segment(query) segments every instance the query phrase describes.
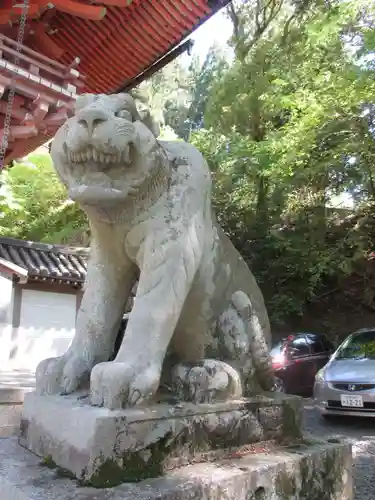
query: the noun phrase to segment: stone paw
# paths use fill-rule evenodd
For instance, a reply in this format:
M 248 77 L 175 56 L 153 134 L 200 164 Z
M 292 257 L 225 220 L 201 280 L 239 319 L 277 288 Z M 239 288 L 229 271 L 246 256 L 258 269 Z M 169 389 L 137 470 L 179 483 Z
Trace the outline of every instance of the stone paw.
M 207 359 L 199 363 L 195 364 L 180 364 L 174 367 L 172 374 L 172 386 L 177 398 L 186 401 L 191 401 L 195 403 L 210 403 L 214 401 L 221 401 L 237 399 L 241 398 L 243 394 L 241 379 L 236 370 L 225 362 Z
M 137 363 L 131 364 L 113 361 L 96 364 L 91 373 L 90 388 L 90 403 L 95 406 L 102 406 L 113 410 L 148 402 L 153 398 L 159 386 L 161 373 L 161 367 L 154 365 L 149 365 L 144 368 Z
M 36 392 L 41 395 L 50 394 L 57 394 L 61 392 L 61 386 L 60 382 L 63 369 L 66 361 L 64 355 L 59 357 L 45 359 L 39 363 L 36 369 Z
M 41 395 L 52 394 L 69 394 L 79 389 L 86 380 L 88 381 L 92 365 L 85 358 L 77 356 L 65 354 L 63 356 L 46 359 L 40 362 L 36 370 L 36 392 Z
M 93 367 L 93 363 L 89 362 L 88 360 L 78 356 L 71 356 L 67 361 L 65 365 L 62 373 L 61 382 L 62 392 L 65 394 L 69 394 L 75 391 L 81 387 L 86 383 L 88 385 L 89 380 L 91 371 Z

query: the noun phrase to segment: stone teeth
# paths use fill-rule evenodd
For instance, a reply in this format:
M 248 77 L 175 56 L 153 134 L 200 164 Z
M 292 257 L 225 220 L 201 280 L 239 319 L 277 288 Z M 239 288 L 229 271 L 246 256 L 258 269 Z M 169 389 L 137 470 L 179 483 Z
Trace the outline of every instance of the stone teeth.
M 92 155 L 92 150 L 90 149 L 88 149 L 78 154 L 78 161 L 82 162 L 86 162 L 87 160 L 91 159 Z
M 69 161 L 73 163 L 84 163 L 91 160 L 95 161 L 95 162 L 107 165 L 122 161 L 129 161 L 127 160 L 129 153 L 127 149 L 121 153 L 113 153 L 113 154 L 101 152 L 97 150 L 92 148 L 87 148 L 89 149 L 79 152 L 69 152 L 68 155 Z
M 129 163 L 130 161 L 130 148 L 128 144 L 127 146 L 125 146 L 122 152 L 122 159 L 125 163 Z

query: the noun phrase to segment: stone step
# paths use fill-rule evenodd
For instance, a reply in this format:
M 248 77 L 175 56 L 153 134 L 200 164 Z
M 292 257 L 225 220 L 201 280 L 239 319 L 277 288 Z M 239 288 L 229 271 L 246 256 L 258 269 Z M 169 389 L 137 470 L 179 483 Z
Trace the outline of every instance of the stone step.
M 275 440 L 282 442 L 299 439 L 301 435 L 302 398 L 272 393 L 231 401 L 196 404 L 186 402 L 177 404 L 160 403 L 144 407 L 136 407 L 112 411 L 105 408 L 92 407 L 89 403 L 87 393 L 64 396 L 40 396 L 30 392 L 25 398 L 20 437 L 20 444 L 41 457 L 50 460 L 84 482 L 96 486 L 114 486 L 125 480 L 135 480 L 158 476 L 161 472 L 221 455 L 227 450 L 233 451 L 261 441 Z
M 21 419 L 24 397 L 26 393 L 34 389 L 35 382 L 33 373 L 27 371 L 17 370 L 0 370 L 0 438 L 2 438 L 19 435 Z
M 0 482 L 1 500 L 182 500 L 194 499 L 215 500 L 221 499 L 230 500 L 318 500 L 353 500 L 352 469 L 352 457 L 350 445 L 337 442 L 327 442 L 303 443 L 298 446 L 281 448 L 270 453 L 250 453 L 238 459 L 220 460 L 213 463 L 201 463 L 183 467 L 167 473 L 162 477 L 101 489 L 89 487 L 83 487 L 76 481 L 68 478 L 65 470 L 55 467 L 52 462 L 42 462 L 39 457 L 19 446 L 15 438 L 0 439 Z
M 20 431 L 20 427 L 23 404 L 21 403 L 14 404 L 0 404 L 0 438 L 2 438 L 14 436 L 18 436 Z

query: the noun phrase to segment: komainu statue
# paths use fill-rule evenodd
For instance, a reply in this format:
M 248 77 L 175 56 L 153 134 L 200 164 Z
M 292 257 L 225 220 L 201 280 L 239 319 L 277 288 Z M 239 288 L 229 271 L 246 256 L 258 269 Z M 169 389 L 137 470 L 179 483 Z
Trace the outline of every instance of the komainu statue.
M 157 140 L 159 132 L 148 110 L 137 110 L 135 100 L 128 94 L 102 95 L 85 94 L 77 99 L 74 114 L 59 130 L 52 144 L 51 153 L 55 168 L 71 199 L 77 201 L 87 214 L 91 225 L 92 243 L 84 294 L 77 318 L 75 337 L 64 356 L 43 360 L 37 368 L 37 391 L 41 394 L 70 394 L 90 382 L 90 404 L 115 409 L 155 401 L 165 387 L 178 398 L 197 402 L 233 398 L 273 388 L 274 379 L 269 356 L 270 327 L 262 295 L 250 270 L 215 220 L 211 206 L 211 176 L 206 161 L 195 147 L 182 141 L 166 142 Z M 113 350 L 118 330 L 135 276 L 139 276 L 137 291 L 121 345 L 113 359 Z

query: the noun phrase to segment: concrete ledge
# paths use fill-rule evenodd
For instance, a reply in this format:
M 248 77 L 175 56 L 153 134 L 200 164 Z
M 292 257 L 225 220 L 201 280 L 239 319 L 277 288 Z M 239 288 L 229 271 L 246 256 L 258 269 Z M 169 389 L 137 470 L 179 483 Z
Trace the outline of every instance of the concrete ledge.
M 125 481 L 135 481 L 162 475 L 165 471 L 185 465 L 219 458 L 239 448 L 263 441 L 289 441 L 301 437 L 300 416 L 302 405 L 300 398 L 282 395 L 260 396 L 234 401 L 205 404 L 182 403 L 173 405 L 161 403 L 145 408 L 131 408 L 113 411 L 90 406 L 85 396 L 40 396 L 32 393 L 26 395 L 21 425 L 20 444 L 50 463 L 67 470 L 76 478 L 88 485 L 99 487 L 115 486 Z
M 32 372 L 16 370 L 0 370 L 0 404 L 23 404 L 25 394 L 34 390 L 35 386 L 35 377 Z
M 18 387 L 1 387 L 0 385 L 0 404 L 6 405 L 7 404 L 23 404 L 25 393 L 25 389 Z
M 353 500 L 351 445 L 334 442 L 318 442 L 291 447 L 280 448 L 269 454 L 263 453 L 245 455 L 238 459 L 222 460 L 212 463 L 191 465 L 169 472 L 161 478 L 144 481 L 134 484 L 125 484 L 109 489 L 99 489 L 80 487 L 76 481 L 64 477 L 64 472 L 58 469 L 52 470 L 42 464 L 39 458 L 18 445 L 15 438 L 0 439 L 0 482 L 1 500 L 194 500 L 215 500 L 219 499 L 234 500 Z
M 18 436 L 20 431 L 20 425 L 22 413 L 22 404 L 10 405 L 4 405 L 0 404 L 0 436 L 1 438 L 13 436 Z
M 26 393 L 32 391 L 32 387 L 27 387 L 17 386 L 12 377 L 8 375 L 6 379 L 3 374 L 0 373 L 0 438 L 20 435 L 19 434 L 24 398 Z

